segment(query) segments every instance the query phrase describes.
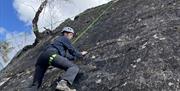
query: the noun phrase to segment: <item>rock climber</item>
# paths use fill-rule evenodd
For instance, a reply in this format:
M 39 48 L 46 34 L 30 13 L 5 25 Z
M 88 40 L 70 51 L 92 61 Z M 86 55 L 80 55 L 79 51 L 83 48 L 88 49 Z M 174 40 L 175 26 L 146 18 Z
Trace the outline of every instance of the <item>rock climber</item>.
M 75 33 L 73 29 L 70 27 L 64 27 L 61 32 L 62 34 L 62 36 L 60 36 L 54 40 L 51 44 L 48 45 L 45 49 L 40 55 L 36 63 L 35 68 L 36 66 L 33 81 L 32 88 L 38 90 L 38 89 L 41 85 L 44 75 L 49 66 L 52 66 L 65 70 L 65 74 L 60 78 L 62 78 L 57 84 L 56 88 L 57 90 L 66 91 L 76 91 L 75 89 L 71 89 L 68 85 L 72 85 L 75 78 L 78 73 L 79 69 L 79 67 L 75 64 L 73 60 L 75 60 L 82 57 L 88 53 L 89 52 L 85 51 L 80 52 L 75 49 L 72 45 L 70 40 L 74 37 Z

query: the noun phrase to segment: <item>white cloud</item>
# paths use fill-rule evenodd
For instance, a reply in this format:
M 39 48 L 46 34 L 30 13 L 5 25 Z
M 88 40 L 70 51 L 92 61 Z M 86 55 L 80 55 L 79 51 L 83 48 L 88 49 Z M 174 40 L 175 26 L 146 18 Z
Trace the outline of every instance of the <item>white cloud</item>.
M 51 29 L 51 28 L 53 29 L 61 23 L 66 19 L 74 16 L 77 15 L 87 9 L 93 7 L 106 3 L 111 0 L 49 0 L 49 2 L 47 6 L 40 16 L 40 18 L 38 24 L 41 29 L 40 31 L 43 31 L 42 27 L 46 27 Z M 35 14 L 35 10 L 36 12 L 38 8 L 42 1 L 43 0 L 14 0 L 14 2 L 13 4 L 15 9 L 17 10 L 20 20 L 24 21 L 27 24 L 31 24 L 31 22 Z M 52 27 L 51 25 L 52 23 Z
M 8 54 L 8 59 L 10 60 L 15 56 L 17 52 L 27 45 L 31 45 L 34 41 L 35 40 L 35 36 L 34 36 L 33 32 L 29 33 L 25 32 L 6 32 L 5 34 L 6 38 L 6 42 L 8 42 L 10 46 L 9 48 L 13 48 L 12 49 Z M 4 65 L 2 66 L 6 66 L 10 61 L 8 63 L 4 63 L 4 62 L 1 56 L 0 57 L 0 63 Z
M 0 34 L 4 34 L 6 31 L 6 29 L 2 27 L 0 27 Z

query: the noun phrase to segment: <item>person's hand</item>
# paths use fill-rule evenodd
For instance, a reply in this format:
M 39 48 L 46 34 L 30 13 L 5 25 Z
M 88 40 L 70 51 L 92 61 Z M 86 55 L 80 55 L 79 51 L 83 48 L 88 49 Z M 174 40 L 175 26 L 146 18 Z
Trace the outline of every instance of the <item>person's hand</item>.
M 83 56 L 87 54 L 89 52 L 85 51 L 82 51 L 81 53 Z

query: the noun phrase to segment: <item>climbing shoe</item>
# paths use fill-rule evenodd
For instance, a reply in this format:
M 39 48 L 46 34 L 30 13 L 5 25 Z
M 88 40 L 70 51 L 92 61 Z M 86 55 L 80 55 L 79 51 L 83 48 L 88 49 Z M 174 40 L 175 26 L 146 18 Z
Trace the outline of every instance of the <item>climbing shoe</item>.
M 67 81 L 63 80 L 61 80 L 61 81 L 57 83 L 56 89 L 62 91 L 76 91 L 76 89 L 72 89 L 67 85 Z

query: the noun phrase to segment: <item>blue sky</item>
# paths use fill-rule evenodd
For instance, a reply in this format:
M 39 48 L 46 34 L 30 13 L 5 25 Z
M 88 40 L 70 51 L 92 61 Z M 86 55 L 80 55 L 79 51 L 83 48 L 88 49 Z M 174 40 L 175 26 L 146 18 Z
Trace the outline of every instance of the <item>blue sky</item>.
M 20 21 L 19 17 L 18 19 L 18 14 L 14 8 L 13 5 L 13 0 L 0 0 L 0 27 L 1 27 L 5 28 L 6 32 L 23 32 L 27 31 L 25 32 L 30 32 L 31 28 L 31 27 L 26 25 L 24 22 Z M 0 34 L 0 40 L 4 40 L 5 38 L 5 34 Z

